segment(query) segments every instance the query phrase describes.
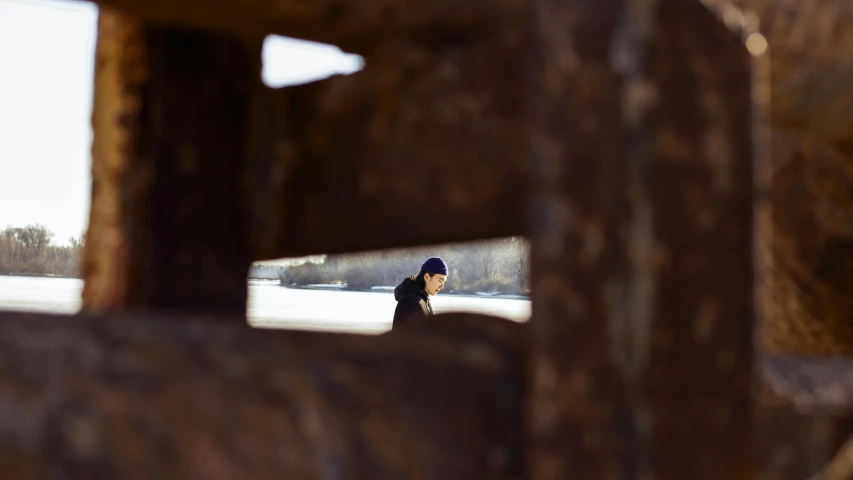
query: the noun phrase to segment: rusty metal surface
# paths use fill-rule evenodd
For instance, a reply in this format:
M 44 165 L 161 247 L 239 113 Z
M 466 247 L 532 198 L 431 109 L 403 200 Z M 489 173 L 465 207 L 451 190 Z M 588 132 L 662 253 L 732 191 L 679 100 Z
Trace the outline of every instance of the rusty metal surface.
M 336 44 L 352 51 L 357 51 L 384 39 L 406 37 L 429 41 L 434 39 L 462 37 L 520 25 L 525 4 L 522 0 L 437 0 L 426 2 L 415 0 L 376 0 L 368 2 L 353 0 L 318 0 L 307 2 L 296 0 L 223 0 L 212 2 L 201 0 L 184 0 L 177 2 L 162 0 L 148 0 L 143 2 L 131 0 L 97 0 L 98 6 L 115 8 L 149 21 L 173 25 L 261 35 L 272 33 Z
M 408 0 L 388 0 L 357 2 L 347 0 L 297 1 L 233 0 L 213 2 L 198 0 L 176 2 L 164 1 L 99 0 L 99 6 L 115 8 L 155 22 L 258 35 L 274 33 L 336 44 L 356 53 L 368 52 L 374 45 L 393 38 L 406 38 L 427 43 L 443 39 L 472 38 L 487 35 L 491 32 L 521 27 L 527 3 L 520 0 L 472 1 L 459 2 L 447 0 L 427 2 Z M 803 130 L 827 139 L 853 141 L 853 94 L 848 87 L 853 61 L 851 34 L 847 26 L 853 18 L 853 6 L 842 0 L 817 0 L 806 2 L 779 0 L 702 0 L 728 11 L 726 18 L 734 22 L 745 21 L 761 25 L 761 30 L 768 36 L 773 54 L 772 75 L 774 96 L 772 115 L 774 126 Z M 727 7 L 744 7 L 745 12 Z
M 758 478 L 765 480 L 801 480 L 807 478 L 849 478 L 844 476 L 812 477 L 827 468 L 853 432 L 853 405 L 850 388 L 853 363 L 849 359 L 775 355 L 765 355 L 758 364 L 756 384 L 756 429 Z
M 741 41 L 697 2 L 670 1 L 598 2 L 558 2 L 534 1 L 535 44 L 528 92 L 533 100 L 529 128 L 534 172 L 531 228 L 533 272 L 531 446 L 529 478 L 686 478 L 697 479 L 744 478 L 752 476 L 750 395 L 754 306 L 752 223 L 751 59 Z
M 853 18 L 853 4 L 843 0 L 786 1 L 782 0 L 733 0 L 732 4 L 744 7 L 758 16 L 761 31 L 768 37 L 772 59 L 772 116 L 774 126 L 806 132 L 826 140 L 845 141 L 853 140 L 853 90 L 849 87 L 853 70 L 853 31 L 849 27 Z
M 206 2 L 199 0 L 176 2 L 163 1 L 99 0 L 99 6 L 116 8 L 149 20 L 161 23 L 260 35 L 274 33 L 336 44 L 357 53 L 370 50 L 374 45 L 393 38 L 407 38 L 426 43 L 442 39 L 473 38 L 501 30 L 521 27 L 528 1 L 512 0 L 455 2 L 449 0 L 426 2 L 407 0 L 385 0 L 359 3 L 346 0 L 325 0 L 305 3 L 294 0 L 271 2 L 262 0 Z M 843 0 L 817 0 L 806 2 L 779 0 L 703 0 L 729 12 L 725 18 L 735 22 L 745 20 L 754 24 L 760 19 L 761 30 L 768 36 L 774 55 L 772 67 L 774 99 L 772 107 L 773 125 L 807 131 L 826 139 L 853 140 L 853 95 L 848 87 L 852 63 L 850 30 L 846 28 L 853 17 L 853 7 Z M 732 10 L 728 6 L 744 7 L 746 11 Z
M 631 419 L 620 383 L 618 368 L 609 360 L 604 299 L 606 277 L 625 265 L 614 239 L 613 215 L 623 190 L 616 176 L 622 138 L 619 123 L 618 81 L 610 66 L 608 57 L 620 12 L 618 2 L 563 2 L 533 1 L 533 26 L 528 85 L 530 96 L 531 193 L 530 220 L 532 302 L 529 417 L 531 436 L 528 452 L 528 478 L 543 480 L 566 478 L 618 479 L 628 474 L 622 470 L 634 463 L 621 443 L 622 436 L 629 432 Z M 620 417 L 626 419 L 624 431 L 618 431 Z
M 774 170 L 771 201 L 774 207 L 773 220 L 772 252 L 774 257 L 772 296 L 775 311 L 762 328 L 762 347 L 769 352 L 793 355 L 849 355 L 853 350 L 853 302 L 849 294 L 853 281 L 849 267 L 853 261 L 853 167 L 848 155 L 832 145 L 802 133 L 774 129 L 772 143 Z
M 16 476 L 268 478 L 520 478 L 523 467 L 522 420 L 529 415 L 529 478 L 742 478 L 753 474 L 749 388 L 755 315 L 751 191 L 753 186 L 749 59 L 742 42 L 696 2 L 668 0 L 533 2 L 534 45 L 521 35 L 527 3 L 510 0 L 491 5 L 383 2 L 352 8 L 341 0 L 302 5 L 275 3 L 159 4 L 106 0 L 148 19 L 253 34 L 248 39 L 149 25 L 102 7 L 96 82 L 93 204 L 87 248 L 84 308 L 91 311 L 154 307 L 231 312 L 232 317 L 111 318 L 0 315 L 0 470 Z M 252 259 L 365 250 L 522 234 L 527 223 L 533 240 L 534 296 L 528 405 L 523 409 L 525 329 L 476 317 L 438 316 L 428 330 L 370 338 L 250 330 L 244 325 L 246 268 Z M 847 246 L 848 156 L 820 140 L 780 130 L 774 139 L 773 228 L 774 294 L 783 312 L 762 326 L 762 340 L 773 352 L 835 355 L 853 350 L 845 296 Z M 838 2 L 817 2 L 825 8 L 743 0 L 758 10 L 774 51 L 772 122 L 839 142 L 851 141 L 853 118 L 841 80 L 847 68 L 839 25 L 851 13 Z M 762 478 L 794 478 L 816 471 L 849 432 L 850 366 L 844 361 L 773 357 L 762 363 L 758 450 Z M 260 35 L 269 31 L 333 42 L 366 56 L 367 71 L 280 91 L 259 88 Z M 525 56 L 534 55 L 525 91 Z M 717 12 L 731 24 L 736 14 L 723 7 Z
M 757 317 L 753 227 L 755 171 L 761 168 L 765 146 L 754 138 L 752 63 L 739 32 L 733 34 L 705 9 L 693 2 L 663 1 L 650 47 L 647 79 L 659 95 L 646 118 L 650 163 L 637 179 L 645 178 L 653 224 L 646 258 L 636 258 L 633 244 L 629 249 L 634 268 L 630 294 L 649 294 L 648 300 L 614 307 L 637 322 L 647 319 L 649 366 L 642 375 L 652 419 L 651 469 L 662 478 L 747 478 L 753 475 L 751 399 L 750 395 L 753 358 L 753 333 Z M 671 455 L 685 445 L 691 445 L 688 455 Z M 642 222 L 642 210 L 636 210 L 633 221 Z M 650 290 L 643 289 L 643 281 L 650 281 Z M 641 235 L 631 238 L 635 243 L 644 240 Z
M 139 275 L 136 271 L 146 265 L 149 253 L 139 232 L 144 231 L 145 193 L 150 188 L 151 174 L 149 166 L 139 164 L 131 154 L 140 128 L 139 117 L 143 101 L 142 95 L 143 87 L 149 79 L 149 71 L 145 56 L 143 25 L 139 22 L 106 9 L 99 12 L 92 122 L 94 133 L 92 148 L 92 191 L 82 270 L 85 281 L 82 297 L 85 308 L 96 310 L 107 310 L 140 303 L 138 299 L 142 293 L 134 279 Z
M 757 462 L 760 469 L 756 478 L 762 480 L 800 480 L 809 479 L 828 464 L 843 443 L 852 425 L 850 417 L 823 412 L 800 412 L 788 405 L 775 405 L 761 407 L 756 413 L 757 437 Z
M 236 321 L 239 317 L 165 316 L 54 317 L 45 315 L 2 313 L 0 317 L 0 470 L 5 478 L 144 478 L 445 479 L 454 478 L 501 479 L 521 478 L 523 359 L 521 325 L 506 320 L 460 314 L 435 317 L 440 326 L 417 334 L 395 333 L 376 337 L 256 330 Z
M 270 258 L 465 241 L 523 234 L 527 186 L 524 150 L 522 62 L 523 38 L 518 30 L 506 29 L 475 41 L 448 42 L 435 45 L 417 45 L 404 41 L 386 42 L 365 54 L 367 68 L 360 72 L 307 85 L 268 92 L 260 110 L 261 147 L 252 171 L 252 236 L 259 243 L 255 258 Z
M 758 478 L 765 480 L 802 480 L 824 470 L 841 449 L 853 430 L 853 390 L 852 385 L 853 363 L 850 359 L 775 355 L 764 355 L 758 363 L 755 394 L 756 412 L 756 429 Z M 848 478 L 832 476 L 827 478 Z
M 826 464 L 823 468 L 807 479 L 810 480 L 840 480 L 853 478 L 853 437 L 848 437 L 845 442 L 838 450 L 832 460 Z
M 156 307 L 222 311 L 244 314 L 246 303 L 246 273 L 251 260 L 246 213 L 245 175 L 248 161 L 253 97 L 259 86 L 261 41 L 240 40 L 226 36 L 142 25 L 114 12 L 102 10 L 99 21 L 103 35 L 98 35 L 98 72 L 96 90 L 93 196 L 91 236 L 92 242 L 86 252 L 84 308 L 93 311 L 138 307 Z
M 851 413 L 846 384 L 851 367 L 848 363 L 832 359 L 774 356 L 763 357 L 756 372 L 756 413 L 755 426 L 757 478 L 764 480 L 804 480 L 824 468 L 838 451 L 852 430 Z

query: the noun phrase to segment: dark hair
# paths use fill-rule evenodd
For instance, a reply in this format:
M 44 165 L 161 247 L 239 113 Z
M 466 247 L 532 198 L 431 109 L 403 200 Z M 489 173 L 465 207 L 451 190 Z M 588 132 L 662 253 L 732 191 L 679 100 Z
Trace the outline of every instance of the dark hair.
M 421 270 L 415 279 L 416 283 L 418 284 L 420 288 L 425 288 L 426 285 L 425 276 L 428 272 Z
M 437 273 L 431 273 L 424 270 L 420 270 L 419 274 L 415 277 L 415 280 L 419 287 L 423 289 L 426 285 L 425 275 L 427 275 L 427 274 L 431 276 L 440 275 Z

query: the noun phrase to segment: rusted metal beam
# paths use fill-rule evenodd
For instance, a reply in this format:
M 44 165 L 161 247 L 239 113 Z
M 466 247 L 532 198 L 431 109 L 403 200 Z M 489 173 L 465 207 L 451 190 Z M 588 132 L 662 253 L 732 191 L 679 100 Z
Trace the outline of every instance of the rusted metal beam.
M 256 35 L 274 33 L 336 44 L 356 53 L 368 52 L 375 45 L 388 39 L 406 37 L 427 44 L 444 39 L 473 38 L 504 29 L 521 28 L 527 3 L 519 0 L 472 0 L 461 2 L 448 0 L 425 2 L 406 0 L 387 0 L 367 3 L 348 0 L 324 0 L 306 3 L 295 0 L 272 2 L 261 0 L 228 0 L 211 3 L 200 0 L 173 2 L 162 0 L 141 2 L 130 0 L 99 0 L 99 6 L 117 8 L 151 21 L 173 25 L 182 25 Z M 758 24 L 768 37 L 773 53 L 772 74 L 773 90 L 772 119 L 775 126 L 809 132 L 827 140 L 853 141 L 853 91 L 848 87 L 853 64 L 853 49 L 847 27 L 853 17 L 853 6 L 843 0 L 818 0 L 807 2 L 794 2 L 779 0 L 702 0 L 725 11 L 728 22 Z
M 465 241 L 523 234 L 527 189 L 524 151 L 522 62 L 523 38 L 518 30 L 506 29 L 476 40 L 424 46 L 404 41 L 385 42 L 366 55 L 367 69 L 355 74 L 306 85 L 267 92 L 268 99 L 261 102 L 258 147 L 252 169 L 250 214 L 257 259 L 411 246 L 422 244 Z
M 322 0 L 307 2 L 296 0 L 272 1 L 262 0 L 223 0 L 215 2 L 200 0 L 185 0 L 178 2 L 163 0 L 95 0 L 99 6 L 118 9 L 148 21 L 176 26 L 185 26 L 255 35 L 277 34 L 336 44 L 354 52 L 385 39 L 407 37 L 427 41 L 491 32 L 518 24 L 526 2 L 519 0 L 440 0 L 425 2 L 414 0 L 384 0 L 368 2 L 352 0 Z
M 257 330 L 235 321 L 240 317 L 180 316 L 77 316 L 72 318 L 0 313 L 0 470 L 9 478 L 326 478 L 521 479 L 523 371 L 521 328 L 516 322 L 473 315 L 436 315 L 437 327 L 414 334 L 397 332 L 377 337 Z
M 145 215 L 145 194 L 150 188 L 150 169 L 135 163 L 138 157 L 130 154 L 134 149 L 140 127 L 138 120 L 143 101 L 143 89 L 150 77 L 144 46 L 144 28 L 141 23 L 103 8 L 99 15 L 92 121 L 94 136 L 92 147 L 92 191 L 82 272 L 85 282 L 82 296 L 84 308 L 96 310 L 112 309 L 144 303 L 144 294 L 137 280 L 143 274 L 137 271 L 146 265 L 150 253 L 145 243 L 145 237 L 134 228 L 144 231 L 147 225 L 142 222 Z
M 531 49 L 529 93 L 533 100 L 529 123 L 533 165 L 531 220 L 533 279 L 531 424 L 533 439 L 529 478 L 748 478 L 753 474 L 751 396 L 755 274 L 753 264 L 753 159 L 750 57 L 740 36 L 731 32 L 698 2 L 674 0 L 613 2 L 558 2 L 533 1 L 536 42 Z
M 83 309 L 94 311 L 152 307 L 224 311 L 244 314 L 247 294 L 245 279 L 251 256 L 247 225 L 245 184 L 253 97 L 260 87 L 260 42 L 144 24 L 105 8 L 100 12 L 94 107 L 93 194 L 90 225 L 84 263 Z
M 291 0 L 282 2 L 226 0 L 213 3 L 196 0 L 177 2 L 163 1 L 99 0 L 99 6 L 116 8 L 154 22 L 258 35 L 274 33 L 336 44 L 356 53 L 368 52 L 376 44 L 388 39 L 404 37 L 427 43 L 449 38 L 474 37 L 507 28 L 521 27 L 527 3 L 519 0 L 473 0 L 458 2 L 448 0 L 425 2 L 406 0 L 389 0 L 365 3 L 348 0 L 324 0 L 307 3 Z M 703 0 L 727 11 L 726 20 L 735 23 L 746 21 L 753 24 L 760 18 L 761 30 L 768 36 L 773 53 L 772 73 L 774 97 L 772 116 L 774 125 L 805 131 L 830 140 L 853 140 L 853 91 L 847 87 L 853 66 L 853 52 L 847 27 L 853 17 L 853 8 L 844 0 L 817 0 L 809 2 L 788 2 L 780 0 Z M 745 11 L 729 7 L 744 7 Z

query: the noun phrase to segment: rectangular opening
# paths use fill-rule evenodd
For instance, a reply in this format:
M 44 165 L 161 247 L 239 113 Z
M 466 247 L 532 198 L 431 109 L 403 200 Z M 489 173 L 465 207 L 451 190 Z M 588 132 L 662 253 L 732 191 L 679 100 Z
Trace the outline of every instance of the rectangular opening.
M 394 290 L 407 277 L 417 275 L 423 262 L 429 257 L 438 256 L 447 263 L 448 274 L 444 289 L 429 298 L 435 313 L 466 312 L 485 314 L 525 323 L 530 317 L 529 283 L 529 245 L 523 237 L 511 237 L 492 240 L 379 251 L 255 262 L 249 273 L 249 322 L 255 327 L 333 331 L 352 333 L 379 334 L 389 331 L 396 306 Z

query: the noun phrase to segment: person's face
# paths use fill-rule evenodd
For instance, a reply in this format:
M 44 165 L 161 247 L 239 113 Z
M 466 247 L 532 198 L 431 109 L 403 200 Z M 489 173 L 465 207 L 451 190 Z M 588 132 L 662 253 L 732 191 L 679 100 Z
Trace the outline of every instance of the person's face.
M 442 274 L 437 274 L 433 275 L 429 274 L 425 274 L 424 278 L 425 282 L 425 286 L 424 290 L 431 295 L 436 295 L 439 291 L 443 289 L 447 276 Z

